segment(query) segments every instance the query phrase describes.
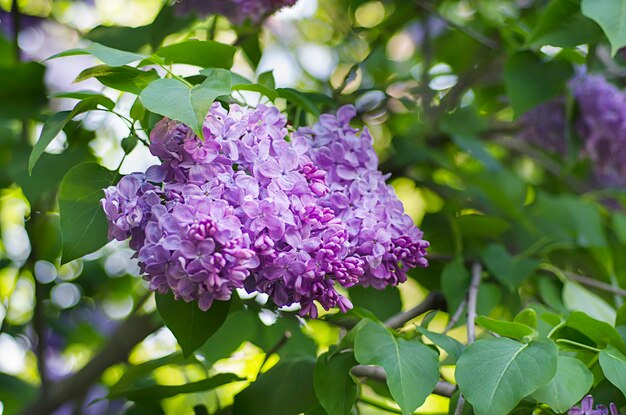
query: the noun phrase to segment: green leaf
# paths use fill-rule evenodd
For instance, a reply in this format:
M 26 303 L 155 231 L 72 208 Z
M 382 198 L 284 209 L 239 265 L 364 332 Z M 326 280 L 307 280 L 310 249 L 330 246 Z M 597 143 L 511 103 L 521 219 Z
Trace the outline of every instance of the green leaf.
M 157 309 L 165 324 L 171 331 L 181 347 L 184 356 L 188 357 L 199 348 L 222 326 L 228 315 L 230 308 L 230 301 L 214 301 L 210 309 L 206 311 L 201 311 L 196 301 L 187 303 L 182 300 L 176 300 L 172 294 L 169 293 L 164 295 L 156 295 L 156 303 Z
M 626 355 L 610 345 L 607 348 L 602 350 L 599 355 L 599 361 L 603 372 L 607 379 L 621 391 L 626 396 Z
M 356 385 L 350 373 L 351 368 L 357 364 L 353 354 L 348 352 L 334 354 L 331 358 L 327 352 L 318 357 L 314 372 L 314 386 L 316 395 L 321 405 L 329 415 L 349 415 L 356 401 L 358 390 Z
M 592 43 L 597 39 L 602 32 L 596 23 L 581 14 L 580 9 L 580 0 L 553 0 L 545 9 L 531 33 L 527 41 L 528 45 L 535 46 L 539 46 L 548 45 L 565 48 L 574 47 L 581 44 Z
M 99 201 L 104 197 L 103 189 L 114 184 L 117 174 L 95 163 L 82 163 L 69 170 L 63 179 L 60 187 L 59 204 L 61 219 L 61 229 L 63 240 L 62 264 L 96 251 L 107 243 L 108 223 Z
M 560 60 L 545 62 L 536 55 L 530 52 L 519 52 L 509 57 L 504 67 L 504 80 L 507 93 L 514 111 L 517 116 L 554 97 L 564 89 L 566 81 L 573 75 L 573 68 L 567 63 Z
M 320 115 L 320 111 L 313 101 L 306 94 L 290 88 L 279 88 L 275 91 L 277 91 L 279 97 L 283 98 L 292 103 L 298 106 L 317 117 Z
M 582 0 L 581 5 L 581 10 L 583 15 L 597 22 L 604 32 L 608 39 L 611 45 L 611 52 L 614 56 L 620 48 L 626 46 L 626 0 Z
M 232 46 L 213 41 L 188 40 L 183 42 L 172 44 L 161 48 L 156 51 L 154 55 L 164 58 L 166 62 L 192 65 L 204 68 L 219 68 L 230 69 L 233 64 L 233 60 L 236 48 Z
M 140 61 L 148 57 L 147 56 L 116 49 L 94 42 L 86 48 L 68 50 L 52 56 L 48 60 L 62 57 L 80 55 L 91 55 L 97 58 L 107 65 L 115 67 L 126 65 L 130 63 Z
M 368 322 L 356 333 L 354 349 L 356 359 L 360 364 L 382 366 L 387 374 L 387 384 L 392 395 L 405 415 L 410 414 L 425 401 L 426 397 L 433 391 L 439 378 L 438 355 L 436 351 L 418 341 L 409 341 L 396 337 L 384 327 L 373 322 Z
M 3 405 L 3 415 L 16 415 L 20 413 L 29 402 L 37 397 L 37 388 L 33 385 L 15 377 L 0 372 L 0 401 Z
M 101 65 L 86 69 L 80 73 L 74 82 L 80 82 L 94 77 L 104 85 L 117 90 L 139 95 L 150 83 L 159 78 L 158 73 L 154 70 L 143 71 L 129 66 L 114 67 L 106 65 Z
M 276 86 L 273 71 L 267 71 L 258 75 L 258 84 L 262 85 L 270 89 L 275 89 Z
M 532 398 L 536 399 L 538 402 L 547 404 L 557 413 L 565 413 L 570 408 L 581 400 L 589 390 L 593 383 L 593 375 L 581 361 L 575 358 L 567 356 L 558 356 L 556 376 L 548 383 L 533 393 Z
M 430 331 L 423 327 L 417 325 L 416 330 L 422 334 L 435 344 L 445 350 L 448 355 L 442 364 L 455 364 L 465 349 L 465 345 L 464 345 L 455 339 L 444 334 L 434 332 Z
M 0 102 L 11 104 L 0 105 L 0 118 L 17 118 L 22 119 L 35 117 L 46 103 L 46 88 L 44 84 L 44 79 L 46 68 L 41 64 L 34 62 L 29 62 L 7 67 L 0 67 Z
M 617 331 L 611 324 L 595 319 L 580 311 L 575 311 L 570 314 L 566 321 L 566 325 L 580 332 L 596 343 L 598 346 L 602 347 L 606 345 L 611 345 L 625 353 L 626 353 L 626 344 Z
M 616 310 L 601 298 L 574 281 L 567 281 L 564 286 L 562 295 L 564 304 L 568 310 L 582 311 L 595 319 L 603 321 L 610 324 L 614 323 L 616 316 Z
M 490 244 L 482 253 L 482 257 L 486 265 L 496 279 L 497 279 L 513 292 L 538 266 L 539 262 L 534 260 L 516 257 L 512 257 L 502 245 Z
M 136 135 L 132 134 L 122 139 L 121 144 L 122 148 L 125 153 L 125 154 L 129 154 L 136 146 L 138 142 L 138 138 Z
M 463 262 L 463 258 L 459 257 L 456 257 L 445 266 L 441 275 L 441 286 L 451 314 L 456 310 L 464 299 L 466 290 L 469 286 L 470 282 L 470 274 Z
M 538 334 L 534 329 L 521 323 L 504 321 L 492 319 L 484 316 L 480 316 L 476 318 L 476 323 L 487 330 L 491 331 L 505 337 L 521 340 L 523 340 L 529 336 L 534 337 Z
M 171 365 L 181 366 L 188 365 L 195 363 L 201 365 L 196 359 L 185 359 L 181 352 L 177 352 L 155 359 L 146 361 L 136 365 L 132 365 L 128 367 L 118 381 L 114 385 L 109 388 L 109 392 L 110 396 L 121 394 L 124 391 L 136 389 L 135 385 L 146 384 L 147 380 L 156 369 L 166 366 Z
M 141 387 L 124 390 L 117 390 L 109 394 L 108 398 L 112 399 L 125 398 L 132 401 L 143 402 L 147 402 L 156 401 L 181 394 L 187 394 L 206 391 L 231 383 L 244 380 L 233 374 L 229 373 L 223 373 L 200 381 L 176 385 L 154 385 L 145 387 Z
M 533 308 L 528 308 L 521 311 L 515 316 L 514 321 L 515 322 L 534 328 L 537 328 L 538 322 L 537 317 L 537 313 Z
M 399 291 L 397 287 L 390 286 L 382 290 L 378 290 L 372 287 L 355 286 L 350 288 L 349 293 L 351 302 L 356 306 L 364 308 L 372 312 L 381 320 L 385 320 L 400 312 L 402 307 L 402 302 Z
M 478 415 L 500 415 L 509 413 L 522 399 L 548 383 L 556 375 L 558 349 L 555 343 L 547 339 L 538 339 L 525 344 L 506 338 L 479 340 L 468 347 L 459 360 L 456 367 L 455 377 L 461 391 L 474 408 L 474 412 Z
M 192 88 L 177 79 L 160 79 L 151 83 L 140 95 L 143 105 L 150 111 L 181 122 L 191 128 L 199 137 L 203 137 L 202 132 L 202 124 L 212 104 L 217 97 L 230 94 L 231 90 L 231 80 L 229 71 L 221 69 L 214 69 L 212 75 L 199 85 Z
M 319 404 L 316 397 L 313 382 L 314 377 L 315 359 L 310 357 L 289 357 L 280 360 L 277 364 L 268 371 L 260 375 L 254 383 L 234 397 L 233 415 L 246 415 L 259 413 L 261 407 L 263 413 L 275 415 L 293 415 L 307 412 L 316 408 Z
M 257 92 L 265 96 L 273 102 L 278 97 L 278 93 L 274 90 L 262 85 L 258 84 L 247 84 L 245 83 L 233 85 L 232 90 L 242 90 L 246 91 Z
M 38 140 L 35 144 L 29 158 L 28 169 L 30 175 L 35 165 L 48 146 L 61 131 L 69 121 L 78 115 L 95 109 L 99 106 L 110 110 L 114 108 L 115 103 L 103 95 L 99 94 L 89 94 L 78 103 L 72 111 L 63 111 L 52 115 L 45 122 Z

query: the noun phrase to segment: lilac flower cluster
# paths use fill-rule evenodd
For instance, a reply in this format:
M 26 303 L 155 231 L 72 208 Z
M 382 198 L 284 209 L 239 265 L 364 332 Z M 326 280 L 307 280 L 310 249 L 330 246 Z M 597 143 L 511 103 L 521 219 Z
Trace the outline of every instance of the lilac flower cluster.
M 520 118 L 520 122 L 523 127 L 518 136 L 528 142 L 532 143 L 549 151 L 562 155 L 567 154 L 567 142 L 566 129 L 567 125 L 565 101 L 562 97 L 560 97 L 551 101 L 541 104 L 527 112 Z
M 411 218 L 404 213 L 402 204 L 397 197 L 393 188 L 385 183 L 387 177 L 377 170 L 378 159 L 373 147 L 372 137 L 367 129 L 360 131 L 350 126 L 350 121 L 357 115 L 354 106 L 343 106 L 336 115 L 324 114 L 314 126 L 300 129 L 294 137 L 304 137 L 310 145 L 309 154 L 315 165 L 328 172 L 329 193 L 322 198 L 322 205 L 331 209 L 335 215 L 346 223 L 349 237 L 349 253 L 364 260 L 364 273 L 359 283 L 381 289 L 388 285 L 394 285 L 406 281 L 408 269 L 428 266 L 425 254 L 429 243 L 422 239 L 423 234 L 414 224 Z
M 570 83 L 571 89 L 580 109 L 580 118 L 576 127 L 580 136 L 584 138 L 586 152 L 596 164 L 600 173 L 617 175 L 623 177 L 626 173 L 626 95 L 603 77 L 598 75 L 581 75 L 573 79 Z
M 255 24 L 259 23 L 278 10 L 282 8 L 294 5 L 297 0 L 179 0 L 176 11 L 180 14 L 187 14 L 195 12 L 202 16 L 206 16 L 212 14 L 219 14 L 225 16 L 234 23 L 239 24 L 243 24 L 248 20 Z
M 610 415 L 620 415 L 615 404 L 611 403 L 608 409 L 605 405 L 599 404 L 594 408 L 594 400 L 591 395 L 587 395 L 586 397 L 582 399 L 580 406 L 574 406 L 568 411 L 568 415 L 608 415 L 610 410 Z

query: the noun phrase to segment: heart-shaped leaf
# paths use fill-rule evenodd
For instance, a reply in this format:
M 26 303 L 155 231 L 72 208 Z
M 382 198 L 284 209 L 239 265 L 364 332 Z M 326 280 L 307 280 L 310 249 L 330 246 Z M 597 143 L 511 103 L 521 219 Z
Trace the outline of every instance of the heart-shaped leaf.
M 581 5 L 582 14 L 598 23 L 604 32 L 610 42 L 612 55 L 615 55 L 620 48 L 626 46 L 626 0 L 582 0 Z
M 350 373 L 350 369 L 356 365 L 357 363 L 352 353 L 342 352 L 331 356 L 327 353 L 320 355 L 317 360 L 314 373 L 314 385 L 316 395 L 321 405 L 329 415 L 345 415 L 350 414 L 357 397 L 357 387 Z
M 575 358 L 567 356 L 559 356 L 557 363 L 557 371 L 555 376 L 550 382 L 533 393 L 532 397 L 541 403 L 546 403 L 557 413 L 564 413 L 583 398 L 593 384 L 593 375 L 581 361 Z
M 626 396 L 626 355 L 625 355 L 614 347 L 609 345 L 608 347 L 600 352 L 599 359 L 602 370 L 607 379 L 621 391 Z

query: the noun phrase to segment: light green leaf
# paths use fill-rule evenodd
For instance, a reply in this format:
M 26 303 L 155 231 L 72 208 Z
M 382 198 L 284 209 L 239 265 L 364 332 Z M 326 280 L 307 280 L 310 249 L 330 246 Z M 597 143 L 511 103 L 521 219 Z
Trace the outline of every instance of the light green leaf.
M 626 0 L 582 0 L 581 5 L 582 14 L 598 23 L 607 37 L 611 45 L 611 52 L 614 56 L 620 48 L 626 46 Z
M 176 300 L 172 294 L 169 293 L 164 295 L 157 294 L 155 298 L 157 309 L 165 324 L 171 331 L 181 347 L 185 357 L 189 356 L 199 348 L 221 327 L 229 313 L 230 307 L 230 301 L 214 301 L 210 309 L 206 311 L 201 311 L 196 301 L 187 303 L 182 300 Z
M 383 366 L 387 376 L 387 384 L 392 395 L 405 415 L 409 415 L 424 402 L 426 398 L 434 389 L 439 378 L 438 355 L 436 351 L 418 341 L 409 341 L 395 337 L 391 332 L 384 327 L 373 322 L 368 322 L 356 333 L 354 349 L 356 360 L 361 364 Z
M 577 311 L 581 311 L 598 320 L 613 324 L 616 317 L 616 310 L 600 297 L 573 281 L 567 281 L 564 286 L 562 295 L 564 304 L 568 310 Z
M 94 42 L 86 48 L 80 49 L 73 49 L 59 53 L 48 58 L 49 60 L 67 56 L 84 55 L 89 54 L 97 58 L 107 65 L 112 66 L 122 66 L 134 62 L 140 61 L 146 58 L 148 56 L 116 49 Z
M 522 399 L 548 383 L 556 375 L 558 349 L 555 343 L 547 339 L 538 339 L 525 344 L 506 338 L 479 340 L 469 346 L 460 358 L 457 364 L 455 377 L 461 391 L 474 408 L 474 412 L 478 415 L 500 415 L 509 413 Z
M 62 264 L 96 251 L 107 243 L 108 223 L 99 201 L 104 197 L 103 189 L 114 184 L 117 174 L 95 163 L 84 163 L 76 166 L 67 172 L 61 184 L 59 199 L 60 219 L 63 242 Z
M 151 83 L 140 95 L 143 105 L 150 111 L 181 122 L 191 128 L 199 137 L 203 137 L 202 132 L 202 124 L 212 104 L 217 97 L 230 94 L 231 90 L 231 80 L 229 71 L 221 69 L 214 69 L 204 82 L 191 88 L 177 79 L 160 79 Z
M 465 345 L 464 345 L 455 339 L 444 334 L 434 332 L 430 331 L 423 327 L 417 325 L 416 330 L 422 334 L 435 344 L 445 350 L 448 355 L 442 364 L 455 364 L 465 349 Z
M 349 415 L 356 401 L 358 389 L 350 373 L 350 369 L 357 364 L 353 354 L 348 352 L 334 354 L 331 358 L 327 352 L 318 357 L 314 373 L 314 386 L 316 395 L 321 405 L 329 415 Z
M 476 323 L 487 330 L 491 331 L 505 337 L 521 340 L 523 340 L 527 337 L 535 337 L 537 334 L 536 330 L 528 326 L 521 323 L 497 320 L 482 316 L 476 318 Z
M 593 375 L 581 361 L 575 358 L 567 356 L 558 356 L 557 371 L 555 376 L 550 382 L 533 393 L 532 398 L 536 399 L 538 402 L 547 404 L 557 413 L 565 413 L 570 408 L 581 400 L 589 390 L 593 383 Z
M 80 82 L 94 77 L 104 85 L 117 90 L 127 92 L 138 95 L 152 82 L 160 78 L 155 70 L 144 71 L 128 66 L 124 66 L 114 67 L 106 65 L 101 65 L 86 69 L 80 73 L 74 82 Z
M 173 44 L 160 48 L 154 54 L 164 59 L 168 63 L 178 63 L 198 66 L 204 68 L 219 68 L 230 69 L 233 64 L 233 60 L 236 49 L 235 47 L 218 42 L 212 41 L 190 40 Z
M 626 396 L 626 355 L 610 345 L 608 347 L 600 352 L 599 359 L 600 365 L 604 374 L 609 381 L 619 389 Z
M 537 318 L 537 313 L 533 308 L 528 308 L 521 311 L 515 316 L 514 321 L 515 322 L 534 328 L 537 328 L 538 321 Z

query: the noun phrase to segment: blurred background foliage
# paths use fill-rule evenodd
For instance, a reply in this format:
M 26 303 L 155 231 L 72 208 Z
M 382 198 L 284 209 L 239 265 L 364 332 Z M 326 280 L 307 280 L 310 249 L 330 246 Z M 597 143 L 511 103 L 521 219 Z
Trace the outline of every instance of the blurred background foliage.
M 626 283 L 626 220 L 623 188 L 597 179 L 592 162 L 578 155 L 584 144 L 574 132 L 568 154 L 556 154 L 519 138 L 521 114 L 562 94 L 571 102 L 565 83 L 579 70 L 600 73 L 620 88 L 626 75 L 623 56 L 614 54 L 602 28 L 582 14 L 577 0 L 303 0 L 267 19 L 262 27 L 235 27 L 222 17 L 177 17 L 171 6 L 156 0 L 23 0 L 0 0 L 0 323 L 0 414 L 16 414 L 45 398 L 56 403 L 45 411 L 57 414 L 146 414 L 263 413 L 263 405 L 289 407 L 292 401 L 307 402 L 307 414 L 324 414 L 312 391 L 312 376 L 301 376 L 301 384 L 288 377 L 290 371 L 313 374 L 309 361 L 339 342 L 346 329 L 342 318 L 325 315 L 319 320 L 305 322 L 288 313 L 275 314 L 261 308 L 263 298 L 244 299 L 246 306 L 230 313 L 217 333 L 190 358 L 184 359 L 171 332 L 156 318 L 154 297 L 149 295 L 128 246 L 114 241 L 90 255 L 61 264 L 61 221 L 58 206 L 59 185 L 70 168 L 90 160 L 123 174 L 144 170 L 157 161 L 139 141 L 146 139 L 145 131 L 131 131 L 123 119 L 109 111 L 88 112 L 67 123 L 28 175 L 28 160 L 47 115 L 73 109 L 77 96 L 57 94 L 94 89 L 113 101 L 116 113 L 133 116 L 135 96 L 107 86 L 106 78 L 74 82 L 77 76 L 100 61 L 87 54 L 46 61 L 53 54 L 95 42 L 120 50 L 149 54 L 160 47 L 191 39 L 211 39 L 238 46 L 232 71 L 250 79 L 272 70 L 276 88 L 293 88 L 303 93 L 294 102 L 280 98 L 276 102 L 295 126 L 314 120 L 317 113 L 350 103 L 357 106 L 362 124 L 371 130 L 381 162 L 407 211 L 431 243 L 429 268 L 412 271 L 408 283 L 381 291 L 359 288 L 348 293 L 359 310 L 345 318 L 351 324 L 368 311 L 383 321 L 422 302 L 429 293 L 443 293 L 438 312 L 422 315 L 413 321 L 440 332 L 465 300 L 472 263 L 482 263 L 485 270 L 478 298 L 478 314 L 509 321 L 527 306 L 540 315 L 566 316 L 576 309 L 618 328 L 625 337 L 626 311 L 622 306 Z M 363 380 L 354 412 L 362 415 L 399 412 L 384 383 Z M 569 351 L 592 368 L 596 399 L 626 405 L 623 393 L 609 382 L 588 350 Z M 417 413 L 453 413 L 448 397 L 432 394 Z M 452 338 L 466 342 L 463 314 L 447 332 Z M 257 93 L 244 91 L 234 95 L 251 105 L 266 100 Z M 233 408 L 233 398 L 264 370 L 267 376 L 253 385 Z M 532 400 L 520 403 L 519 411 L 552 411 Z M 193 65 L 175 64 L 176 74 L 190 77 L 198 72 Z M 572 328 L 565 336 L 591 345 L 595 340 Z M 454 365 L 442 361 L 442 379 L 454 383 Z M 576 119 L 576 105 L 570 102 L 568 120 Z M 96 378 L 79 377 L 99 365 Z M 540 320 L 539 331 L 557 325 Z M 93 235 L 96 246 L 106 235 Z M 141 124 L 149 129 L 156 119 Z

